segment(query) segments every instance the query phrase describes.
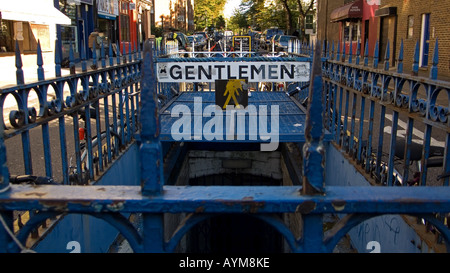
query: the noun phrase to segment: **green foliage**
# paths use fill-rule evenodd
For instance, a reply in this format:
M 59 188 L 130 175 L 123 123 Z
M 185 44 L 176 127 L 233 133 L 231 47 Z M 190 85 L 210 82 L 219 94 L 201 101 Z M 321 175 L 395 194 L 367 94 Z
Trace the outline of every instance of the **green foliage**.
M 202 30 L 207 27 L 219 25 L 224 25 L 223 13 L 226 1 L 222 0 L 195 0 L 194 20 L 197 30 Z
M 271 1 L 265 0 L 242 0 L 238 10 L 235 11 L 229 22 L 228 27 L 235 31 L 251 28 L 253 29 L 262 31 L 274 26 L 286 30 L 290 29 L 291 33 L 295 30 L 304 28 L 303 24 L 306 14 L 312 11 L 313 4 L 314 0 L 275 0 Z

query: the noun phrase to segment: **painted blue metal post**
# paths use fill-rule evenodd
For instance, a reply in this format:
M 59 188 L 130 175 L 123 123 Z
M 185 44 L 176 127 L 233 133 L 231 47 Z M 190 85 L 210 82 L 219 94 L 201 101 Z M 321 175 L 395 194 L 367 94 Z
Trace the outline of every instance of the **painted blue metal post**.
M 303 169 L 304 174 L 303 179 L 303 194 L 307 195 L 324 193 L 324 165 L 325 159 L 323 143 L 322 142 L 324 134 L 323 129 L 323 109 L 322 98 L 323 92 L 322 88 L 323 84 L 322 79 L 321 54 L 321 47 L 319 41 L 316 46 L 311 72 L 311 79 L 309 93 L 310 102 L 308 105 L 306 120 L 305 136 L 306 140 L 303 149 L 304 162 Z
M 153 65 L 152 46 L 151 42 L 147 40 L 144 45 L 144 59 L 142 65 L 141 103 L 141 108 L 140 117 L 142 126 L 141 135 L 141 144 L 140 148 L 141 164 L 141 186 L 143 195 L 158 195 L 162 194 L 164 181 L 163 172 L 162 146 L 159 138 L 160 132 L 160 120 L 158 108 L 156 89 L 156 77 Z

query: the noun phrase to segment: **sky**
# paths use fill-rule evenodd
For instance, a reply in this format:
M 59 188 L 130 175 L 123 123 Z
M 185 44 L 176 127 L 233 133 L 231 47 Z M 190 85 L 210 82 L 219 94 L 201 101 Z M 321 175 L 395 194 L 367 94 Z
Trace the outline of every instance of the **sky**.
M 156 21 L 159 21 L 159 17 L 163 14 L 165 15 L 169 15 L 169 3 L 171 3 L 167 0 L 159 0 L 155 1 L 155 11 Z M 241 3 L 241 0 L 227 0 L 227 2 L 225 5 L 224 14 L 225 18 L 230 18 L 235 8 L 238 8 L 240 3 Z
M 226 18 L 230 18 L 233 13 L 234 10 L 240 6 L 241 0 L 227 0 L 227 3 L 225 4 L 224 13 L 224 17 Z

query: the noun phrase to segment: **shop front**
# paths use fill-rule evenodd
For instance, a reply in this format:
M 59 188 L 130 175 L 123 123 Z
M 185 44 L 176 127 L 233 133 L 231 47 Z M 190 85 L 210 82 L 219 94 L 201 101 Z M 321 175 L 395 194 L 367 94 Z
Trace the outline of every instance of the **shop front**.
M 373 1 L 367 0 L 356 0 L 340 7 L 332 11 L 330 16 L 331 22 L 340 24 L 339 31 L 340 32 L 339 39 L 341 46 L 345 43 L 345 49 L 347 53 L 350 51 L 350 43 L 352 46 L 352 53 L 356 55 L 357 46 L 358 42 L 361 42 L 361 55 L 364 52 L 366 43 L 368 43 L 369 51 L 369 56 L 373 56 L 373 52 L 377 37 L 377 33 L 378 19 L 374 15 L 380 4 L 373 4 Z
M 55 5 L 58 4 L 59 10 L 72 20 L 70 25 L 60 26 L 58 31 L 61 38 L 60 43 L 62 50 L 62 66 L 68 66 L 70 45 L 72 45 L 75 61 L 79 61 L 81 58 L 81 47 L 85 48 L 85 52 L 88 52 L 88 37 L 94 26 L 94 21 L 93 0 L 55 0 Z
M 131 0 L 119 0 L 119 23 L 120 29 L 119 27 L 120 52 L 129 52 L 130 46 L 132 51 L 137 43 L 137 22 L 136 7 L 136 3 Z
M 56 36 L 56 28 L 57 24 L 70 24 L 71 20 L 66 16 L 54 8 L 52 0 L 47 0 L 39 2 L 28 0 L 24 0 L 20 3 L 10 1 L 2 2 L 0 9 L 0 52 L 3 55 L 10 55 L 15 53 L 16 41 L 22 53 L 36 53 L 38 40 L 40 41 L 41 49 L 45 52 L 49 52 L 54 51 Z
M 105 48 L 110 41 L 114 45 L 118 40 L 118 34 L 119 30 L 117 17 L 119 16 L 119 0 L 97 0 L 97 22 L 98 28 L 101 34 L 105 38 L 103 39 L 106 43 Z

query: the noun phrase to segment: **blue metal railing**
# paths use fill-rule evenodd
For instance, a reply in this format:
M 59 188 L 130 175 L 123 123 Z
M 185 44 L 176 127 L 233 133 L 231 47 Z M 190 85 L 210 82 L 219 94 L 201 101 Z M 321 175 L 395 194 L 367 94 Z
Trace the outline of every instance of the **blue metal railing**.
M 439 178 L 442 185 L 448 186 L 450 166 L 448 149 L 449 131 L 448 123 L 450 83 L 437 79 L 438 51 L 438 42 L 436 41 L 432 64 L 429 77 L 418 76 L 418 45 L 416 46 L 411 75 L 403 72 L 404 47 L 402 42 L 400 49 L 396 67 L 390 68 L 390 48 L 388 42 L 385 54 L 383 69 L 379 69 L 379 52 L 377 43 L 374 54 L 373 65 L 369 66 L 367 43 L 362 65 L 359 58 L 360 50 L 359 44 L 355 63 L 350 54 L 345 61 L 345 47 L 341 51 L 334 52 L 334 43 L 326 55 L 329 60 L 325 63 L 323 73 L 325 80 L 327 103 L 327 128 L 334 132 L 335 140 L 367 173 L 372 172 L 378 183 L 383 183 L 390 186 L 403 181 L 402 185 L 406 186 L 410 180 L 410 166 L 413 160 L 420 161 L 421 170 L 416 182 L 422 186 L 430 184 L 432 176 L 427 176 L 430 164 L 434 168 L 438 165 Z M 394 173 L 396 169 L 400 172 L 397 179 Z M 375 166 L 371 165 L 371 160 L 375 161 Z M 383 171 L 387 173 L 382 180 Z M 407 131 L 399 133 L 400 129 Z
M 158 94 L 165 94 L 170 99 L 180 90 L 176 84 L 157 83 L 154 57 L 158 54 L 147 40 L 140 60 L 140 50 L 114 62 L 111 45 L 109 51 L 110 67 L 106 66 L 103 48 L 101 55 L 102 68 L 96 68 L 97 60 L 92 61 L 93 70 L 87 71 L 87 63 L 82 53 L 82 72 L 76 75 L 71 53 L 71 75 L 49 80 L 42 79 L 35 83 L 26 84 L 20 80 L 16 86 L 2 90 L 2 96 L 13 95 L 20 107 L 11 117 L 17 128 L 6 128 L 0 141 L 1 160 L 0 203 L 0 252 L 14 252 L 26 250 L 25 244 L 29 234 L 44 221 L 64 213 L 85 214 L 100 218 L 116 228 L 127 240 L 135 252 L 173 252 L 183 236 L 195 225 L 215 215 L 223 213 L 239 213 L 255 217 L 267 223 L 281 234 L 292 252 L 331 252 L 342 237 L 359 223 L 382 214 L 410 214 L 424 219 L 434 225 L 444 239 L 449 250 L 450 231 L 434 213 L 448 213 L 450 209 L 450 192 L 447 178 L 442 186 L 413 187 L 333 186 L 327 184 L 325 154 L 330 145 L 323 140 L 325 128 L 333 133 L 335 146 L 348 152 L 360 164 L 369 161 L 374 152 L 376 168 L 375 177 L 381 176 L 382 163 L 387 162 L 387 185 L 393 185 L 394 153 L 388 151 L 387 161 L 383 159 L 384 135 L 380 134 L 376 143 L 374 129 L 377 110 L 381 109 L 378 127 L 384 130 L 386 109 L 392 110 L 391 151 L 396 143 L 395 138 L 402 110 L 395 105 L 397 96 L 403 99 L 399 86 L 409 81 L 412 92 L 409 99 L 407 136 L 412 136 L 413 121 L 417 119 L 425 124 L 423 166 L 429 161 L 431 128 L 444 131 L 445 143 L 448 148 L 448 121 L 442 122 L 433 119 L 431 112 L 435 107 L 439 90 L 449 90 L 447 83 L 437 81 L 434 61 L 431 80 L 389 71 L 389 65 L 385 62 L 385 70 L 377 69 L 378 57 L 374 58 L 374 67 L 363 66 L 353 63 L 353 56 L 349 57 L 348 62 L 342 62 L 340 49 L 335 60 L 333 50 L 324 50 L 326 59 L 321 58 L 319 45 L 315 46 L 310 82 L 301 92 L 308 97 L 309 103 L 306 114 L 302 185 L 273 187 L 259 186 L 165 186 L 164 159 L 165 154 L 159 137 L 160 127 Z M 42 128 L 44 147 L 52 146 L 48 127 L 54 119 L 58 124 L 62 159 L 60 163 L 63 171 L 69 168 L 65 117 L 72 114 L 77 176 L 87 174 L 88 180 L 96 181 L 95 165 L 102 166 L 116 155 L 116 135 L 118 140 L 137 143 L 139 148 L 139 174 L 140 186 L 80 186 L 70 185 L 70 173 L 64 173 L 63 185 L 11 185 L 9 178 L 11 169 L 7 166 L 5 141 L 17 135 L 21 135 L 25 174 L 34 175 L 30 134 L 33 128 Z M 186 217 L 168 240 L 164 235 L 164 213 L 187 213 Z M 303 233 L 300 238 L 279 218 L 278 213 L 298 213 L 302 215 Z M 428 91 L 425 116 L 414 110 L 417 89 L 415 82 L 426 86 Z M 13 211 L 35 211 L 28 222 L 15 234 L 10 235 L 13 228 Z M 348 214 L 325 235 L 323 231 L 323 215 L 329 213 Z M 31 88 L 37 91 L 39 99 L 39 113 L 29 109 L 27 97 Z M 79 137 L 79 115 L 83 113 L 86 120 L 86 145 L 82 147 Z M 125 216 L 131 213 L 142 213 L 142 233 L 138 231 Z M 46 175 L 53 175 L 52 161 L 53 155 L 47 150 L 45 160 Z M 46 99 L 47 86 L 55 86 L 56 100 L 51 104 Z M 107 140 L 104 147 L 98 141 L 96 148 L 94 139 L 101 139 L 104 128 Z M 87 151 L 86 169 L 81 162 L 81 148 Z M 445 148 L 443 171 L 448 172 L 448 152 Z M 63 86 L 68 85 L 70 95 L 64 100 Z M 365 127 L 365 111 L 369 112 L 369 128 Z M 362 175 L 372 165 L 365 163 L 361 169 Z M 21 79 L 21 65 L 18 57 L 18 78 Z M 370 109 L 364 108 L 365 100 L 370 100 Z M 95 115 L 95 127 L 90 123 L 91 115 Z M 413 159 L 406 148 L 406 161 Z M 411 138 L 407 138 L 406 147 L 412 147 Z M 139 129 L 133 142 L 135 123 Z M 390 82 L 396 84 L 393 93 L 389 86 Z M 422 182 L 427 176 L 422 170 Z M 355 125 L 359 117 L 360 127 Z M 103 167 L 103 172 L 112 171 Z

